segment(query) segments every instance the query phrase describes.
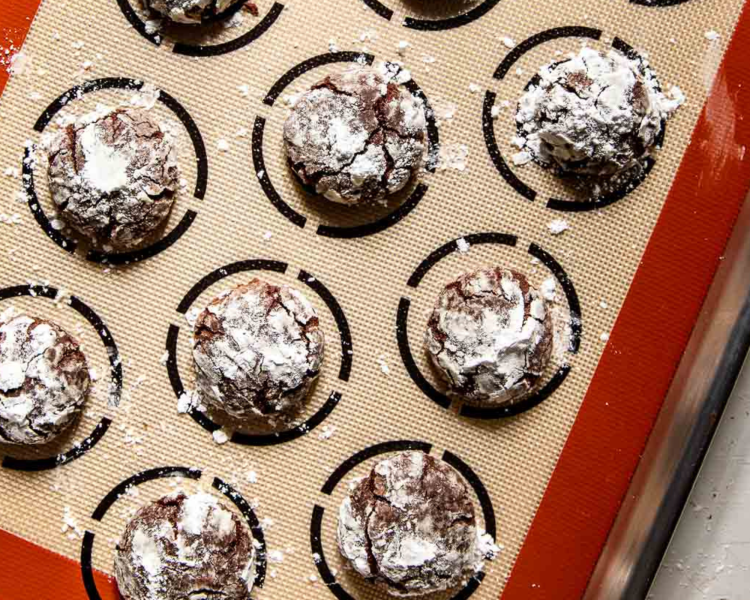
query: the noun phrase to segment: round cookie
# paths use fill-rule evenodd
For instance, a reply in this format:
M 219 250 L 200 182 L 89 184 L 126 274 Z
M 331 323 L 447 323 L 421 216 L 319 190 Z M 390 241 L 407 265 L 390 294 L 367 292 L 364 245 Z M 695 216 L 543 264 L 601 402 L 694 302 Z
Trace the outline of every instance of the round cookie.
M 204 20 L 213 18 L 230 8 L 238 0 L 144 0 L 144 4 L 145 8 L 152 10 L 168 18 L 173 22 L 185 24 L 201 24 Z
M 677 87 L 672 89 L 673 100 L 663 94 L 656 76 L 644 60 L 629 58 L 614 50 L 605 55 L 591 48 L 583 48 L 579 53 L 565 60 L 544 66 L 539 73 L 539 81 L 530 87 L 519 101 L 516 116 L 519 133 L 513 143 L 522 150 L 513 159 L 517 165 L 533 160 L 559 173 L 593 177 L 606 177 L 629 170 L 641 164 L 645 158 L 654 153 L 665 122 L 685 99 Z
M 43 444 L 53 439 L 70 426 L 80 413 L 90 385 L 90 377 L 87 362 L 76 341 L 57 325 L 47 320 L 21 314 L 14 315 L 7 312 L 0 316 L 0 442 L 28 445 Z
M 177 163 L 177 150 L 173 136 L 143 111 L 127 109 L 120 109 L 109 112 L 94 112 L 79 118 L 49 140 L 47 146 L 49 183 L 53 200 L 61 216 L 73 229 L 90 238 L 96 245 L 121 249 L 133 248 L 156 230 L 169 214 L 179 182 L 179 169 Z
M 391 66 L 383 64 L 379 69 L 356 65 L 340 73 L 326 77 L 298 99 L 284 126 L 284 142 L 290 166 L 303 183 L 333 202 L 351 205 L 382 199 L 404 188 L 420 167 L 426 147 L 424 102 L 397 86 L 398 76 Z
M 304 295 L 291 287 L 271 285 L 258 279 L 254 279 L 248 283 L 223 292 L 201 312 L 195 324 L 193 340 L 193 354 L 199 387 L 206 406 L 238 419 L 245 419 L 259 415 L 273 416 L 292 412 L 302 405 L 322 366 L 325 342 L 316 311 Z
M 476 523 L 475 510 L 466 486 L 459 474 L 447 464 L 421 452 L 405 452 L 379 462 L 367 476 L 353 483 L 349 493 L 339 509 L 338 540 L 340 551 L 357 573 L 385 588 L 390 594 L 398 596 L 415 596 L 451 589 L 463 584 L 482 567 L 484 557 L 482 548 L 486 534 L 480 535 Z
M 118 589 L 125 600 L 176 600 L 212 598 L 227 600 L 247 600 L 254 583 L 255 554 L 252 536 L 243 522 L 211 495 L 201 492 L 189 495 L 179 492 L 162 498 L 141 508 L 128 523 L 124 533 L 116 548 L 114 567 Z
M 552 321 L 542 297 L 529 283 L 524 275 L 514 271 L 497 268 L 490 268 L 462 275 L 443 289 L 428 322 L 425 338 L 425 344 L 429 357 L 448 386 L 448 393 L 466 400 L 489 405 L 502 404 L 516 399 L 528 393 L 542 375 L 549 362 L 552 348 Z

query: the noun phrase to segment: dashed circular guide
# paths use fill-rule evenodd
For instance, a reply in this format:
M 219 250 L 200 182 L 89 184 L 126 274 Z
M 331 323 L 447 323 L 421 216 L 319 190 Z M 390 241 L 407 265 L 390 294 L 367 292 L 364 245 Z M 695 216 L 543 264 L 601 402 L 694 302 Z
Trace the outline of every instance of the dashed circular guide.
M 177 348 L 180 337 L 180 326 L 170 325 L 167 340 L 167 371 L 181 411 L 186 412 L 218 441 L 227 441 L 225 429 L 233 430 L 228 440 L 235 443 L 254 446 L 276 445 L 298 439 L 316 428 L 332 413 L 342 398 L 342 393 L 334 389 L 328 395 L 328 399 L 311 416 L 299 422 L 321 392 L 309 393 L 315 380 L 323 368 L 323 339 L 316 310 L 301 292 L 289 286 L 275 286 L 264 281 L 271 274 L 284 275 L 289 267 L 286 263 L 268 260 L 247 260 L 225 266 L 209 274 L 191 288 L 176 310 L 182 315 L 198 315 L 191 342 L 200 392 L 186 390 L 178 367 Z M 353 360 L 353 347 L 348 323 L 342 308 L 328 288 L 308 271 L 299 270 L 297 280 L 316 296 L 331 313 L 340 337 L 340 362 L 337 376 L 340 382 L 349 381 Z M 245 272 L 250 283 L 226 289 L 202 312 L 191 308 L 201 295 L 223 279 Z M 250 315 L 258 311 L 258 320 Z
M 36 145 L 27 146 L 23 162 L 23 181 L 29 207 L 35 219 L 46 235 L 66 252 L 75 253 L 80 240 L 63 234 L 61 220 L 91 240 L 85 258 L 93 262 L 117 265 L 135 263 L 152 257 L 166 250 L 185 234 L 198 214 L 187 208 L 176 226 L 166 233 L 159 233 L 172 208 L 179 183 L 179 175 L 171 125 L 159 124 L 148 115 L 148 109 L 158 102 L 170 110 L 188 134 L 195 156 L 197 170 L 193 196 L 200 201 L 205 197 L 208 180 L 208 163 L 205 145 L 197 125 L 184 107 L 168 93 L 137 80 L 122 78 L 106 78 L 87 82 L 66 92 L 53 101 L 36 122 L 34 130 L 41 133 L 49 165 L 48 174 L 53 203 L 60 219 L 48 217 L 36 192 L 35 171 L 40 162 L 41 149 Z M 47 128 L 63 108 L 89 94 L 104 90 L 119 90 L 143 94 L 139 101 L 144 106 L 141 110 L 121 109 L 100 109 L 77 118 L 52 134 Z

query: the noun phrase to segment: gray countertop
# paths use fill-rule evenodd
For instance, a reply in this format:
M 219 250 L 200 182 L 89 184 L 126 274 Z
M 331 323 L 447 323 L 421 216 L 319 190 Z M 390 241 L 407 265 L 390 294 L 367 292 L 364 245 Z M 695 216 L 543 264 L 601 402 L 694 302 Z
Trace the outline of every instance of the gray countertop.
M 750 365 L 746 362 L 718 429 L 697 481 L 649 595 L 651 600 L 750 600 Z

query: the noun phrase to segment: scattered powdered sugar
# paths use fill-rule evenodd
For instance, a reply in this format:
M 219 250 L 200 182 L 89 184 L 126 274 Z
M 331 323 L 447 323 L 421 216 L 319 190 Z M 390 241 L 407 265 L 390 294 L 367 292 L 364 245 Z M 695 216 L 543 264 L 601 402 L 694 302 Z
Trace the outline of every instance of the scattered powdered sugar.
M 229 437 L 227 433 L 222 429 L 218 429 L 213 432 L 212 435 L 213 438 L 216 443 L 221 445 L 226 443 L 229 441 Z
M 444 171 L 448 169 L 453 169 L 462 172 L 467 171 L 469 151 L 468 145 L 457 143 L 451 144 L 441 144 L 439 151 L 437 170 Z
M 548 224 L 548 228 L 550 232 L 554 235 L 558 235 L 570 229 L 570 227 L 567 221 L 562 219 L 557 219 L 552 221 Z
M 377 362 L 380 368 L 381 372 L 385 375 L 389 375 L 390 373 L 390 369 L 386 361 L 386 357 L 384 355 L 380 355 L 377 359 Z
M 540 290 L 545 300 L 550 301 L 554 301 L 556 298 L 556 281 L 554 277 L 550 276 L 541 284 Z
M 327 440 L 331 438 L 334 434 L 336 430 L 336 427 L 331 425 L 324 425 L 321 427 L 321 431 L 317 437 L 321 440 Z
M 469 242 L 467 242 L 465 238 L 459 238 L 456 242 L 457 248 L 460 253 L 468 253 L 470 249 L 470 245 Z

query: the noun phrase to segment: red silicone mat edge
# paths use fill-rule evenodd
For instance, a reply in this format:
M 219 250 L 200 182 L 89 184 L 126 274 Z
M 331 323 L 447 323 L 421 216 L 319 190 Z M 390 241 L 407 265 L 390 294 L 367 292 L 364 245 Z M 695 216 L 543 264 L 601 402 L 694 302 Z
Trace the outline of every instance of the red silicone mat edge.
M 693 329 L 750 184 L 750 161 L 743 160 L 745 147 L 750 146 L 750 67 L 746 58 L 750 52 L 750 4 L 745 4 L 734 34 L 643 257 L 577 417 L 502 596 L 502 600 L 576 600 L 583 595 Z

